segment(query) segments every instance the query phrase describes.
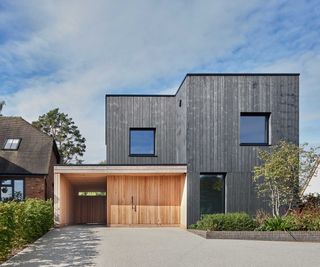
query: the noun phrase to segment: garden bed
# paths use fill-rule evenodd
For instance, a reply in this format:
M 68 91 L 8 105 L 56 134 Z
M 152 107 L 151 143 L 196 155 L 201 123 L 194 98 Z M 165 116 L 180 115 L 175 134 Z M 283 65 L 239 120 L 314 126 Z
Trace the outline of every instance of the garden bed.
M 251 240 L 274 241 L 288 241 L 311 242 L 320 242 L 320 231 L 208 231 L 192 229 L 188 229 L 189 232 L 196 234 L 204 238 L 209 239 L 226 239 Z

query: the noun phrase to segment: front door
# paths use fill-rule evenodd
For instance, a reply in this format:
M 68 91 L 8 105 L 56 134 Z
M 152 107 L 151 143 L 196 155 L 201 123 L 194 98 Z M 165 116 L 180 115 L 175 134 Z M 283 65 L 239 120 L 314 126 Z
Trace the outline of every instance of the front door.
M 107 206 L 108 218 L 107 220 L 109 225 L 180 225 L 180 209 L 184 180 L 184 176 L 174 176 L 108 176 L 107 181 L 107 187 L 108 191 L 107 196 Z

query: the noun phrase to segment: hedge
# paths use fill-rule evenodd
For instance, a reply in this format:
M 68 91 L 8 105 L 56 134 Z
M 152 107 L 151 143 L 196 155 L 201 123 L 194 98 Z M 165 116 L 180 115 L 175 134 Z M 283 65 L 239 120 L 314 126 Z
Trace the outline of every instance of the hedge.
M 27 199 L 26 201 L 20 202 L 10 201 L 12 202 L 0 202 L 0 262 L 6 259 L 13 249 L 19 248 L 26 244 L 34 241 L 40 237 L 50 229 L 53 225 L 53 207 L 51 201 L 45 201 L 37 199 Z

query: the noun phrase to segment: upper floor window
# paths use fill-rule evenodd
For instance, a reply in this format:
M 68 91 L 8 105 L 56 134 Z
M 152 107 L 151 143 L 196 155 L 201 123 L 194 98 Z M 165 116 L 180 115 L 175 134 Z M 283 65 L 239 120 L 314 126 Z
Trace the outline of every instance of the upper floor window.
M 240 118 L 240 145 L 269 145 L 269 121 L 270 113 L 241 113 Z
M 0 201 L 22 200 L 24 199 L 24 180 L 22 179 L 0 179 Z
M 130 155 L 135 156 L 154 156 L 155 154 L 155 129 L 153 128 L 131 128 L 130 131 Z
M 6 150 L 17 150 L 19 147 L 21 140 L 22 139 L 16 138 L 17 139 L 9 138 L 7 139 L 6 139 L 3 149 Z

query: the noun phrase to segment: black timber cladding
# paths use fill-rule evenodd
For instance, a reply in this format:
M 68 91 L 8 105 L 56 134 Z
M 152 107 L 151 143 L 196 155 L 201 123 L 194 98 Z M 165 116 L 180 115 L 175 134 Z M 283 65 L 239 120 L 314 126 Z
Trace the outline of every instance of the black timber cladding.
M 251 172 L 254 165 L 258 164 L 257 157 L 258 146 L 240 146 L 239 133 L 240 112 L 261 112 L 270 113 L 270 141 L 272 145 L 281 140 L 287 140 L 297 144 L 299 140 L 299 74 L 187 74 L 175 96 L 156 96 L 106 95 L 106 126 L 107 164 L 188 164 L 188 224 L 193 223 L 199 218 L 200 201 L 199 176 L 201 172 L 214 173 L 226 173 L 226 211 L 245 211 L 254 214 L 258 208 L 266 208 L 262 200 L 257 199 L 251 180 Z M 129 157 L 128 131 L 130 127 L 153 127 L 157 128 L 156 145 L 156 157 Z

